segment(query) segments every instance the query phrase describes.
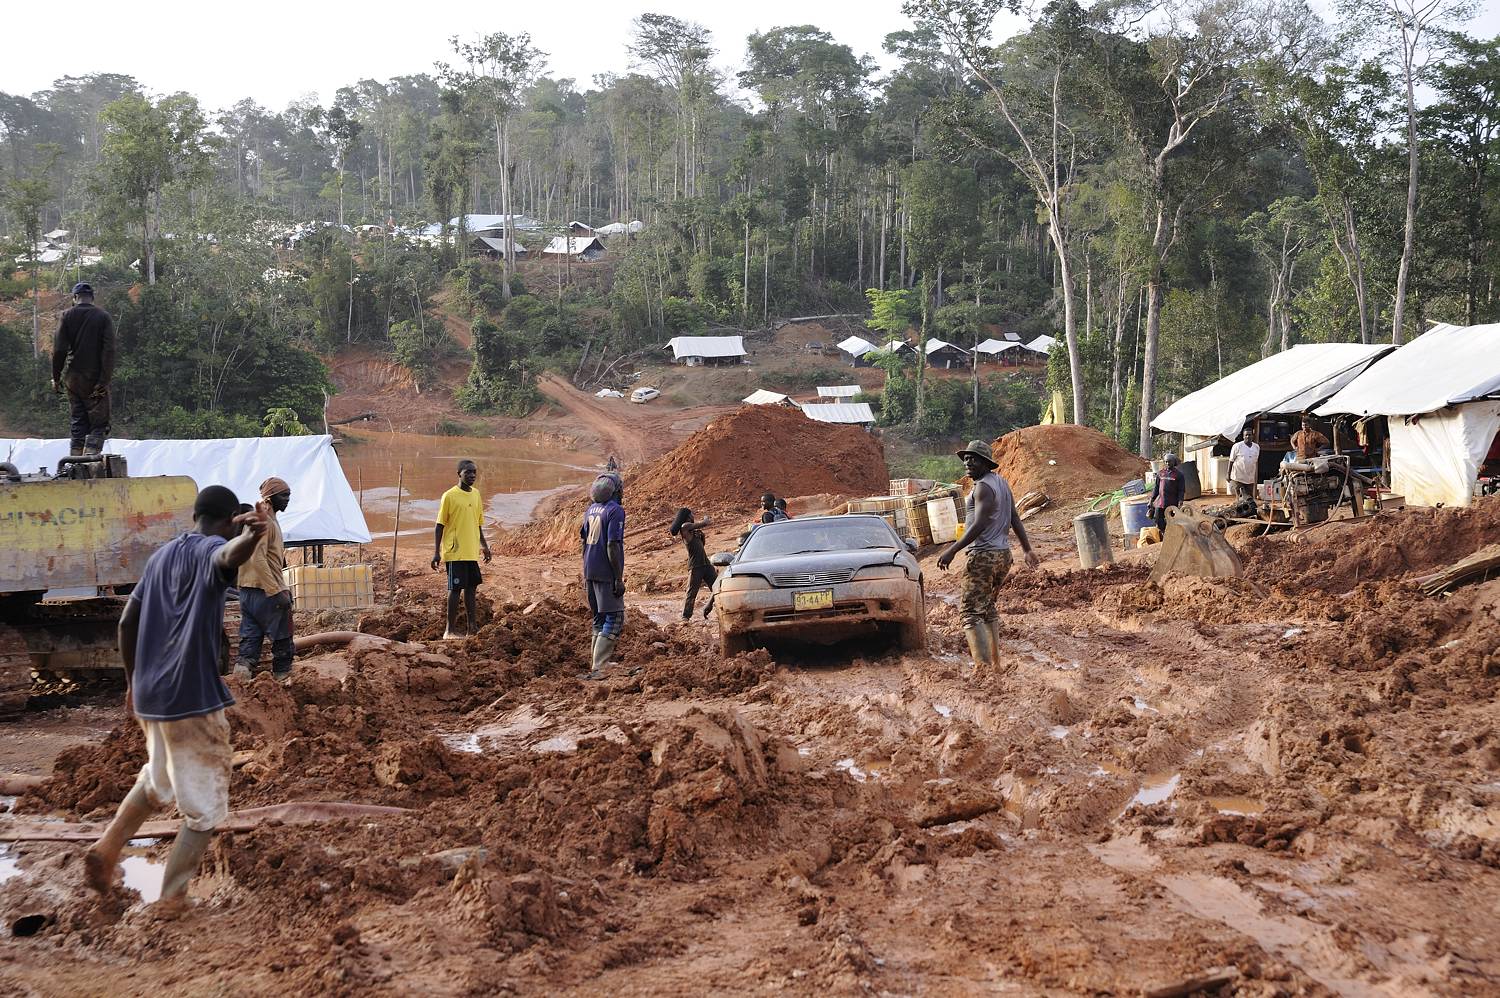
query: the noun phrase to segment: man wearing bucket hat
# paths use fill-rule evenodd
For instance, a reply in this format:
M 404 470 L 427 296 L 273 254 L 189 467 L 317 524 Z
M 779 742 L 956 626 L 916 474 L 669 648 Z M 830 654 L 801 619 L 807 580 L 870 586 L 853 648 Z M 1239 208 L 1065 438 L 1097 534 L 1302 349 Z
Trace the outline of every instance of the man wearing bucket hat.
M 290 681 L 294 653 L 292 629 L 293 595 L 284 583 L 285 551 L 278 515 L 287 509 L 291 498 L 291 486 L 281 477 L 271 476 L 260 484 L 259 493 L 267 512 L 266 531 L 261 537 L 251 558 L 239 569 L 237 582 L 241 612 L 239 658 L 234 674 L 242 681 L 249 681 L 258 667 L 264 640 L 269 637 L 271 643 L 273 679 L 284 685 Z
M 1000 670 L 999 660 L 997 594 L 1012 565 L 1009 535 L 1013 530 L 1023 550 L 1027 565 L 1034 568 L 1040 561 L 1032 550 L 1024 527 L 1015 513 L 1015 503 L 1008 483 L 997 472 L 990 445 L 982 440 L 974 440 L 957 453 L 974 484 L 968 499 L 964 533 L 941 554 L 936 564 L 946 571 L 959 551 L 968 550 L 963 573 L 960 603 L 960 616 L 976 671 L 987 666 Z
M 110 427 L 111 408 L 109 387 L 115 363 L 116 343 L 114 326 L 109 314 L 93 304 L 94 292 L 90 284 L 78 283 L 73 288 L 74 306 L 63 313 L 55 336 L 52 357 L 52 387 L 54 392 L 67 394 L 70 408 L 71 456 L 100 455 Z

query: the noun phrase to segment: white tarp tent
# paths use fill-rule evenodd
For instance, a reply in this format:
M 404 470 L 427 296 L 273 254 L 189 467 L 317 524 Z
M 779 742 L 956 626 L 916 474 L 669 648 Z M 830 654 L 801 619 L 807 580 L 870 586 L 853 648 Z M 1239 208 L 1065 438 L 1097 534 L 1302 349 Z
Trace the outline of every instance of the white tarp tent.
M 1205 438 L 1237 438 L 1247 420 L 1268 413 L 1296 413 L 1309 411 L 1346 385 L 1392 348 L 1388 345 L 1336 344 L 1301 344 L 1250 365 L 1178 400 L 1152 420 L 1153 429 Z
M 1057 342 L 1055 338 L 1049 335 L 1044 334 L 1037 337 L 1029 343 L 1024 344 L 1024 348 L 1030 351 L 1045 354 L 1049 354 L 1053 345 Z
M 1393 489 L 1415 505 L 1470 506 L 1474 481 L 1500 427 L 1500 323 L 1463 327 L 1439 323 L 1425 334 L 1398 349 L 1389 360 L 1369 368 L 1315 410 L 1321 415 L 1387 416 Z
M 1008 350 L 1022 348 L 1022 344 L 1016 341 L 1006 341 L 990 338 L 978 344 L 975 348 L 975 352 L 987 355 L 997 356 Z
M 742 400 L 744 404 L 757 405 L 795 405 L 788 395 L 777 393 L 764 389 L 759 389 Z
M 192 478 L 199 488 L 214 484 L 229 486 L 244 503 L 257 501 L 259 483 L 274 475 L 288 481 L 294 498 L 280 520 L 286 542 L 321 541 L 344 543 L 368 543 L 371 538 L 358 504 L 327 435 L 197 440 L 107 440 L 104 451 L 125 457 L 131 477 L 182 475 Z M 58 460 L 68 455 L 70 444 L 66 439 L 29 439 L 0 439 L 0 459 L 9 460 L 24 472 L 56 468 Z
M 669 339 L 667 347 L 673 351 L 674 360 L 681 361 L 690 358 L 729 358 L 746 356 L 742 336 L 708 336 L 702 337 L 680 336 Z
M 813 420 L 824 422 L 873 426 L 876 420 L 870 405 L 866 403 L 828 403 L 824 404 L 809 404 L 802 407 L 803 413 Z
M 825 386 L 817 386 L 817 393 L 820 398 L 839 399 L 847 399 L 859 395 L 863 390 L 860 385 Z
M 858 336 L 852 336 L 838 344 L 838 349 L 858 359 L 865 354 L 878 349 L 874 344 Z

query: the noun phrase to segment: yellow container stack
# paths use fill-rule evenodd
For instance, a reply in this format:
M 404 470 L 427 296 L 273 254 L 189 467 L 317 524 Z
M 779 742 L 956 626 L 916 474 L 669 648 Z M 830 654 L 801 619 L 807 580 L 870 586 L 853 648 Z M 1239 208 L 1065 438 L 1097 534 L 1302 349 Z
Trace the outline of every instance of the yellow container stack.
M 374 606 L 372 566 L 366 564 L 349 566 L 331 567 L 312 565 L 297 565 L 284 569 L 284 582 L 292 590 L 295 608 L 304 610 L 360 608 Z

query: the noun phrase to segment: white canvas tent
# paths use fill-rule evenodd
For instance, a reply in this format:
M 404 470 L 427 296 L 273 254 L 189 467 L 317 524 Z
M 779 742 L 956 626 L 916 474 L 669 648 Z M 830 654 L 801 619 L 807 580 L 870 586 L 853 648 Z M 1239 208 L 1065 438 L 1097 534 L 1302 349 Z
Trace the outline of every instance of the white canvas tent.
M 131 477 L 179 475 L 190 477 L 200 488 L 213 484 L 226 485 L 244 502 L 257 501 L 259 484 L 273 474 L 288 481 L 294 498 L 280 520 L 286 542 L 369 543 L 371 536 L 327 434 L 307 436 L 202 440 L 108 440 L 104 451 L 125 457 Z M 70 443 L 65 439 L 29 439 L 0 439 L 0 459 L 9 460 L 24 472 L 56 468 L 58 460 L 68 455 Z
M 1263 414 L 1308 412 L 1333 395 L 1394 348 L 1387 345 L 1337 344 L 1301 344 L 1250 365 L 1174 402 L 1151 422 L 1155 430 L 1212 439 L 1238 437 L 1247 421 Z
M 666 346 L 673 351 L 674 361 L 685 362 L 691 365 L 706 359 L 733 359 L 742 358 L 747 355 L 743 345 L 743 336 L 707 336 L 703 337 L 681 336 L 670 339 Z
M 744 404 L 757 405 L 796 405 L 788 395 L 777 393 L 764 389 L 759 389 L 742 400 Z
M 837 400 L 851 398 L 860 394 L 864 390 L 857 384 L 852 385 L 830 386 L 817 386 L 818 397 Z
M 1500 323 L 1465 327 L 1441 324 L 1397 350 L 1389 359 L 1370 367 L 1315 410 L 1321 415 L 1387 416 L 1388 422 L 1392 488 L 1414 505 L 1470 506 L 1474 481 L 1500 427 Z
M 851 336 L 838 344 L 838 349 L 856 359 L 861 357 L 870 352 L 878 349 L 874 344 L 858 336 Z
M 866 403 L 829 403 L 825 404 L 809 404 L 802 407 L 804 414 L 815 421 L 834 423 L 873 426 L 876 420 L 870 405 Z

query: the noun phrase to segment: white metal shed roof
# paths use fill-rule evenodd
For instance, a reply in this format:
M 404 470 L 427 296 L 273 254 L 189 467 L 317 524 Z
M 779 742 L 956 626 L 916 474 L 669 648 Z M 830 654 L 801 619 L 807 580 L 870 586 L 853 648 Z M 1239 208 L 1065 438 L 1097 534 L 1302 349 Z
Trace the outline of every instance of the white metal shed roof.
M 1029 343 L 1024 344 L 1024 348 L 1039 353 L 1049 353 L 1053 345 L 1057 342 L 1055 338 L 1049 335 L 1044 334 L 1037 337 Z
M 926 355 L 930 355 L 942 349 L 953 349 L 965 354 L 969 354 L 969 351 L 952 343 L 935 338 L 929 338 L 926 343 L 925 348 Z
M 830 386 L 817 386 L 818 397 L 835 399 L 850 398 L 859 394 L 863 391 L 859 384 L 852 385 Z
M 581 255 L 592 249 L 604 251 L 604 245 L 596 236 L 587 236 L 553 237 L 542 251 L 543 255 Z
M 1500 323 L 1463 327 L 1440 323 L 1423 335 L 1395 350 L 1394 355 L 1381 363 L 1369 365 L 1317 409 L 1319 414 L 1396 415 L 1415 415 L 1482 398 L 1500 396 Z
M 989 338 L 978 344 L 975 348 L 976 352 L 988 354 L 998 354 L 1013 348 L 1019 348 L 1023 345 L 1014 341 L 1005 341 Z
M 1360 373 L 1393 348 L 1388 345 L 1338 344 L 1302 344 L 1250 365 L 1180 399 L 1157 416 L 1151 424 L 1157 430 L 1207 437 L 1237 437 L 1247 419 L 1266 413 L 1293 413 L 1311 410 L 1355 379 Z
M 507 241 L 503 238 L 487 236 L 479 236 L 475 238 L 497 252 L 504 253 Z M 527 252 L 526 248 L 516 240 L 509 240 L 514 248 L 514 252 L 518 254 L 523 254 Z
M 674 359 L 680 360 L 687 357 L 726 357 L 745 356 L 746 352 L 743 345 L 743 336 L 702 337 L 682 336 L 672 338 L 666 346 L 673 351 Z
M 809 418 L 823 422 L 847 424 L 873 424 L 876 420 L 870 405 L 866 403 L 819 403 L 803 405 L 802 410 Z

